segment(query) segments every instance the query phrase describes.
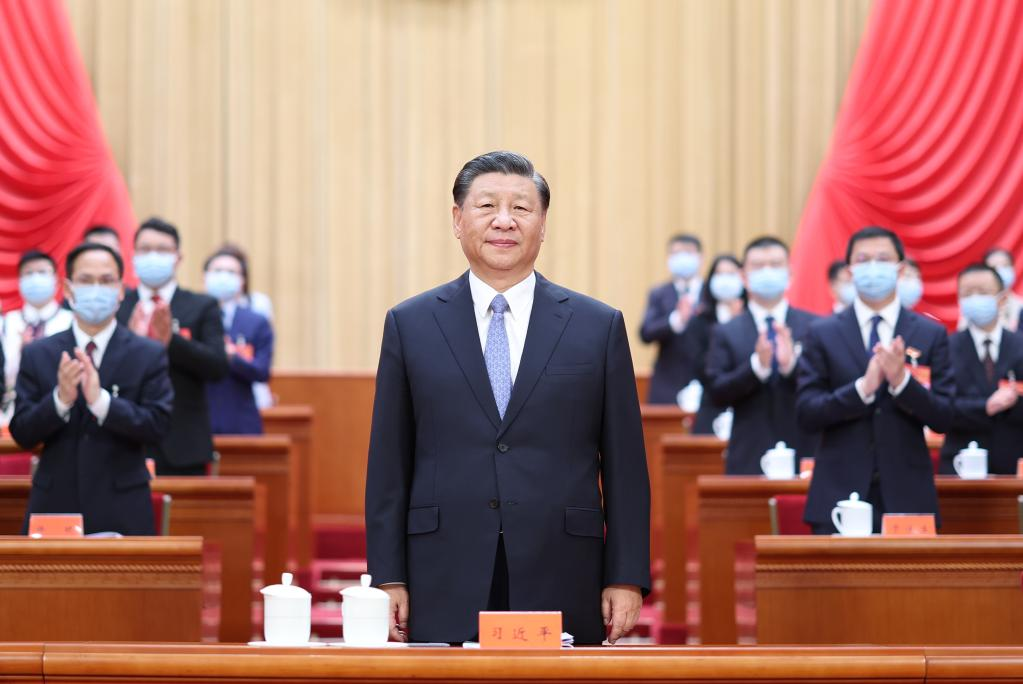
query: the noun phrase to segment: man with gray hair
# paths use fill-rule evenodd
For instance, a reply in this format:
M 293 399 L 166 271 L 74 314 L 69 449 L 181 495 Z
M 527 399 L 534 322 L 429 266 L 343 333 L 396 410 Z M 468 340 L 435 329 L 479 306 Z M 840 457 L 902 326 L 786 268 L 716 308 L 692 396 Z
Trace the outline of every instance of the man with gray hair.
M 533 270 L 545 234 L 550 192 L 546 181 L 525 157 L 511 152 L 491 152 L 467 162 L 453 186 L 453 228 L 470 268 L 455 280 L 399 304 L 387 313 L 378 371 L 367 476 L 366 507 L 368 561 L 373 580 L 390 594 L 396 620 L 392 638 L 456 643 L 477 638 L 479 610 L 562 611 L 564 628 L 580 643 L 614 642 L 635 625 L 644 593 L 649 591 L 649 487 L 635 377 L 622 313 L 597 301 L 555 285 Z

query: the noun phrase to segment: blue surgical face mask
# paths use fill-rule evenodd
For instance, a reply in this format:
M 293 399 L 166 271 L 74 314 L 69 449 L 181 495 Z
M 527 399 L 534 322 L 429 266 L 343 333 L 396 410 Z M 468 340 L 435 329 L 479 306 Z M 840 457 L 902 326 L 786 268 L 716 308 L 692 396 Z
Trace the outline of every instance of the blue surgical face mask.
M 82 320 L 91 325 L 98 325 L 112 318 L 118 310 L 120 288 L 104 285 L 72 285 L 73 300 L 72 309 Z
M 750 293 L 766 300 L 774 300 L 780 298 L 788 288 L 789 282 L 789 272 L 787 267 L 764 267 L 748 273 L 748 288 Z
M 996 295 L 975 294 L 960 299 L 959 303 L 961 312 L 964 318 L 973 325 L 983 328 L 988 326 L 996 320 L 998 313 L 998 303 Z
M 711 277 L 709 285 L 710 291 L 714 298 L 720 301 L 731 301 L 737 299 L 742 295 L 744 288 L 742 280 L 738 273 L 718 273 Z
M 36 307 L 40 307 L 48 303 L 54 296 L 56 289 L 56 280 L 54 274 L 50 273 L 35 272 L 24 275 L 19 280 L 19 290 L 23 300 Z
M 854 282 L 848 281 L 850 282 L 845 282 L 839 285 L 838 291 L 838 295 L 840 303 L 845 306 L 850 306 L 856 298 L 856 288 Z
M 898 297 L 902 306 L 908 309 L 914 308 L 921 298 L 923 293 L 923 286 L 922 282 L 919 278 L 911 277 L 898 279 L 897 285 Z
M 851 265 L 854 284 L 858 293 L 864 300 L 873 301 L 883 300 L 890 296 L 896 289 L 898 277 L 898 264 L 894 262 L 869 261 Z
M 1013 266 L 1000 266 L 996 268 L 996 270 L 1002 280 L 1005 289 L 1011 289 L 1015 281 L 1015 271 Z
M 700 255 L 692 252 L 681 251 L 670 254 L 668 258 L 668 268 L 674 278 L 685 279 L 691 278 L 698 272 L 700 265 Z
M 177 258 L 175 253 L 150 251 L 152 252 L 136 253 L 133 258 L 134 268 L 142 283 L 151 288 L 156 289 L 170 281 L 174 274 Z
M 237 296 L 240 292 L 242 287 L 242 280 L 239 274 L 228 271 L 208 271 L 205 275 L 205 285 L 207 293 L 222 302 L 230 300 Z

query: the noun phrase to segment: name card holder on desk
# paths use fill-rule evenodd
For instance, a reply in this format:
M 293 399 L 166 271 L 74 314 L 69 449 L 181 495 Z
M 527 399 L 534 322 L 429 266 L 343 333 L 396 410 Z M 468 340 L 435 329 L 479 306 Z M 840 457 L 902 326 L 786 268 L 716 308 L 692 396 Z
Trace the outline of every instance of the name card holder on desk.
M 556 650 L 562 648 L 562 615 L 560 611 L 504 611 L 498 612 L 480 611 L 479 619 L 480 649 L 521 649 L 536 650 L 549 649 Z
M 38 513 L 30 515 L 28 532 L 30 537 L 34 539 L 45 538 L 49 539 L 62 538 L 79 538 L 84 536 L 84 523 L 82 514 L 47 514 Z
M 889 513 L 882 517 L 882 537 L 936 537 L 935 515 L 931 514 L 911 514 Z

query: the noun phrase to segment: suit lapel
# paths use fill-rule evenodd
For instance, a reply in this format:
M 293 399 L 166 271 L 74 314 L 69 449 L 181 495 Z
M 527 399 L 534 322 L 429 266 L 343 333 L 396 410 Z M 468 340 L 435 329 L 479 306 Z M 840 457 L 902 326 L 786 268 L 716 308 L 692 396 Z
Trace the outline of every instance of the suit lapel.
M 565 303 L 569 296 L 537 273 L 533 305 L 521 359 L 509 402 L 499 434 L 503 434 L 521 409 L 536 384 L 557 344 L 571 316 L 571 310 Z
M 124 348 L 128 342 L 129 332 L 119 324 L 115 329 L 104 351 L 99 371 L 101 387 L 110 387 L 117 370 L 125 357 Z
M 759 334 L 755 320 L 748 308 L 743 311 L 741 321 L 744 347 L 751 353 L 755 350 L 757 341 Z
M 1011 346 L 1011 339 L 1012 334 L 1007 330 L 1003 329 L 998 352 L 998 359 L 995 365 L 995 384 L 1008 376 L 1008 372 L 1012 366 L 1014 359 L 1014 351 Z
M 434 316 L 451 351 L 478 402 L 495 429 L 499 428 L 501 423 L 480 344 L 479 334 L 467 274 L 449 284 L 449 288 L 438 297 L 441 303 L 434 311 Z
M 866 368 L 870 357 L 865 347 L 858 319 L 856 316 L 853 306 L 850 306 L 837 315 L 841 324 L 842 338 L 850 350 L 854 354 L 853 358 L 858 359 L 860 368 Z
M 900 308 L 894 332 L 893 337 L 902 336 L 904 342 L 907 349 L 913 345 L 914 334 L 917 326 L 917 318 L 915 314 L 904 308 Z M 920 365 L 929 365 L 929 362 L 925 364 Z

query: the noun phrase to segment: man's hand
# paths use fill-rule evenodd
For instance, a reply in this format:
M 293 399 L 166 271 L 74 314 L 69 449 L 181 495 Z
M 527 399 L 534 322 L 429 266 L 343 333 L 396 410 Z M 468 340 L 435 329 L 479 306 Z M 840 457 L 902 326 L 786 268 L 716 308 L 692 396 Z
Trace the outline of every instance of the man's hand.
M 81 379 L 81 390 L 84 398 L 87 404 L 91 405 L 99 398 L 101 389 L 99 375 L 97 370 L 88 355 L 81 349 L 76 347 L 74 351 L 76 359 L 81 365 L 82 370 Z
M 152 334 L 151 337 L 165 345 L 169 344 L 172 334 L 172 321 L 169 304 L 162 301 L 154 306 L 153 312 L 150 321 L 149 328 Z
M 892 341 L 890 345 L 886 346 L 879 343 L 874 350 L 875 354 L 878 358 L 886 380 L 893 389 L 903 381 L 906 372 L 905 363 L 905 344 L 902 336 L 897 336 Z
M 606 624 L 612 627 L 608 640 L 611 644 L 615 643 L 635 626 L 639 616 L 642 603 L 642 596 L 640 588 L 632 585 L 611 585 L 603 589 L 601 606 L 603 618 Z
M 78 387 L 83 375 L 83 369 L 81 363 L 76 359 L 72 359 L 65 350 L 61 356 L 57 374 L 58 390 L 58 398 L 65 404 L 70 405 L 74 403 L 78 396 Z
M 23 347 L 33 341 L 33 332 L 31 326 L 26 326 L 22 332 L 21 337 L 21 343 Z
M 224 336 L 225 352 L 229 359 L 237 354 L 237 347 L 232 340 L 229 335 L 225 334 Z
M 784 373 L 790 372 L 795 364 L 795 353 L 791 330 L 789 327 L 780 322 L 776 321 L 774 324 L 776 335 L 776 355 L 779 369 Z
M 997 389 L 988 399 L 986 405 L 986 412 L 988 416 L 993 416 L 1011 408 L 1018 402 L 1018 395 L 1014 382 L 1011 385 Z
M 145 338 L 148 334 L 149 318 L 146 314 L 140 300 L 134 307 L 128 323 L 128 328 L 134 333 Z
M 679 298 L 676 308 L 680 319 L 683 325 L 688 322 L 692 315 L 694 306 L 690 298 L 686 294 L 682 294 Z
M 390 628 L 390 640 L 398 642 L 408 642 L 407 625 L 409 609 L 409 595 L 407 587 L 401 584 L 391 584 L 379 587 L 389 595 L 391 602 L 391 610 L 394 623 Z
M 774 348 L 772 344 L 767 338 L 766 332 L 761 332 L 758 337 L 755 347 L 755 352 L 762 368 L 770 369 L 772 365 L 772 358 L 774 354 Z
M 884 375 L 878 355 L 874 354 L 871 358 L 863 378 L 862 390 L 868 396 L 875 394 L 884 380 Z

